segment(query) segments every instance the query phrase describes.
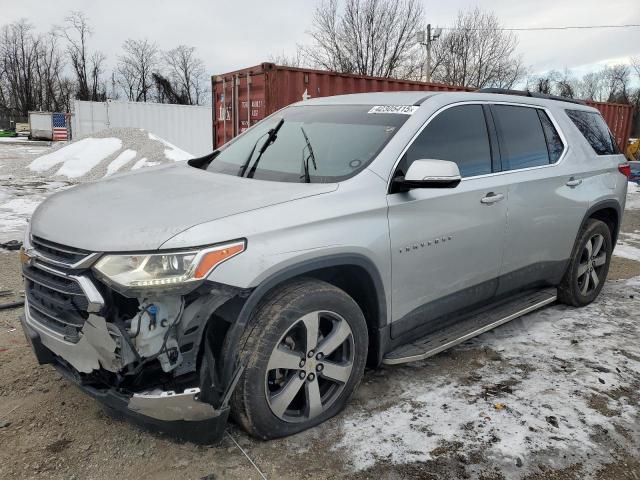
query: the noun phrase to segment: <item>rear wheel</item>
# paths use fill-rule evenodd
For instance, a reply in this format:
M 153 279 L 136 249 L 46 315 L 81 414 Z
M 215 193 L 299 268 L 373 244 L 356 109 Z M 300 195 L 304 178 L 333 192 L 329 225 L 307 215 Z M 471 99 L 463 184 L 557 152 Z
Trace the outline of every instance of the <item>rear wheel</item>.
M 368 337 L 365 319 L 357 304 L 343 291 L 325 282 L 312 279 L 304 279 L 284 287 L 273 293 L 259 308 L 245 334 L 246 342 L 240 356 L 247 366 L 232 398 L 232 412 L 235 418 L 247 431 L 261 438 L 275 438 L 292 434 L 316 425 L 333 416 L 343 408 L 362 377 L 367 354 Z
M 608 227 L 604 222 L 594 219 L 589 219 L 579 237 L 568 269 L 559 288 L 559 299 L 564 303 L 575 306 L 583 306 L 589 304 L 598 296 L 605 282 L 613 249 L 612 244 L 611 233 Z

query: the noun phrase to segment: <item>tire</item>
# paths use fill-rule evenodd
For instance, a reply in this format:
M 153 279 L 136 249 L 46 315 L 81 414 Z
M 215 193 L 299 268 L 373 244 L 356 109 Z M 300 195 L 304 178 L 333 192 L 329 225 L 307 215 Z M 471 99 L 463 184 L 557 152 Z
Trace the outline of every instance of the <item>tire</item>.
M 561 302 L 572 306 L 579 307 L 590 304 L 599 294 L 605 282 L 609 267 L 613 248 L 611 234 L 608 226 L 602 221 L 595 219 L 588 219 L 586 225 L 581 231 L 576 242 L 569 266 L 558 289 L 558 297 Z
M 239 357 L 246 367 L 231 399 L 231 410 L 234 420 L 250 434 L 261 439 L 271 439 L 291 435 L 319 424 L 332 417 L 342 410 L 362 378 L 367 357 L 368 333 L 364 315 L 353 299 L 340 289 L 323 281 L 312 279 L 300 279 L 277 289 L 259 305 L 241 339 Z M 306 349 L 309 344 L 313 347 L 314 335 L 317 340 L 316 348 Z

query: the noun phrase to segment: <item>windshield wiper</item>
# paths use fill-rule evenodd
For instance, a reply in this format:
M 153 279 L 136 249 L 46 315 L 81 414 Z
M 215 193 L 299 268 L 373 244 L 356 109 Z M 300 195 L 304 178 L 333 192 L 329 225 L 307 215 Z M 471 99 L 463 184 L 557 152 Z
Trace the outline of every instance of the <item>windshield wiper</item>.
M 249 155 L 246 160 L 239 169 L 238 176 L 243 177 L 254 154 L 258 143 L 266 134 L 267 136 L 269 132 L 265 132 L 264 134 L 259 137 L 258 138 L 254 144 L 251 150 Z
M 310 178 L 308 161 L 311 159 L 313 164 L 314 170 L 318 171 L 317 170 L 317 166 L 315 156 L 309 139 L 307 134 L 302 125 L 300 127 L 306 143 L 306 147 L 310 153 L 305 157 L 303 148 L 303 158 L 304 178 L 306 183 L 312 183 Z
M 277 134 L 280 129 L 284 123 L 284 118 L 281 118 L 274 128 L 270 129 L 267 134 L 267 138 L 260 149 L 258 156 L 255 161 L 248 173 L 246 178 L 253 178 L 259 162 L 262 156 L 266 150 L 270 145 L 274 143 L 277 138 Z M 241 173 L 243 174 L 251 159 L 255 150 L 255 146 L 252 150 L 251 154 L 247 160 L 246 165 L 247 166 L 243 165 L 243 170 Z

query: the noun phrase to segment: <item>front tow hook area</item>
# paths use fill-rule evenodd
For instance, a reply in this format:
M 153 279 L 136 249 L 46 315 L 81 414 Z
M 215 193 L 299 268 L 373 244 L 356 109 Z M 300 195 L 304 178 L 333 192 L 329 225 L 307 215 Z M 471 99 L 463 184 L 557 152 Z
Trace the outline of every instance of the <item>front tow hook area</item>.
M 216 411 L 212 405 L 199 400 L 200 392 L 200 388 L 185 389 L 183 393 L 176 393 L 173 391 L 168 391 L 156 390 L 134 394 L 129 401 L 128 408 L 135 412 L 158 420 L 169 421 L 185 420 L 186 421 L 198 421 L 210 419 L 216 416 Z
M 161 391 L 161 393 L 145 392 L 135 395 L 126 395 L 112 388 L 108 389 L 99 389 L 92 386 L 79 383 L 77 378 L 66 368 L 58 363 L 54 365 L 58 371 L 81 390 L 101 403 L 112 418 L 128 421 L 153 433 L 160 434 L 199 444 L 211 444 L 216 443 L 222 439 L 229 415 L 229 408 L 227 404 L 219 408 L 215 408 L 211 405 L 201 402 L 197 398 L 200 392 L 200 388 L 190 388 L 181 393 Z

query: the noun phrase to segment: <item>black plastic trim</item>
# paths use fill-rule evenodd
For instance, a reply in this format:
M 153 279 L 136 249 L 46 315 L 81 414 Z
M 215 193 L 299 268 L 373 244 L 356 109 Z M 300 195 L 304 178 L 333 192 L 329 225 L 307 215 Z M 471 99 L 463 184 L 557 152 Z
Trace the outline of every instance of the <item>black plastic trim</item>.
M 112 389 L 97 389 L 87 385 L 80 384 L 74 374 L 57 362 L 55 366 L 58 372 L 83 392 L 100 402 L 111 416 L 118 419 L 125 419 L 155 434 L 162 434 L 199 444 L 212 444 L 221 440 L 226 426 L 230 410 L 228 406 L 216 411 L 216 416 L 206 420 L 196 421 L 179 420 L 175 421 L 165 421 L 152 418 L 136 412 L 128 408 L 129 396 L 120 393 Z
M 618 201 L 611 199 L 601 201 L 593 205 L 588 209 L 583 218 L 580 229 L 576 235 L 576 239 L 579 233 L 584 227 L 588 219 L 595 213 L 601 210 L 609 208 L 613 208 L 616 212 L 617 216 L 616 229 L 612 236 L 612 243 L 615 247 L 620 229 L 621 228 L 622 210 L 620 203 Z
M 582 105 L 586 104 L 584 101 L 580 100 L 553 95 L 545 94 L 537 92 L 525 91 L 509 89 L 495 88 L 483 88 L 475 91 L 478 93 L 482 93 L 499 94 L 517 96 L 522 96 L 526 97 L 537 98 L 560 101 Z
M 501 155 L 499 143 L 491 106 L 487 104 L 483 104 L 483 111 L 485 118 L 485 122 L 488 133 L 492 163 L 492 172 L 494 173 L 503 171 L 503 167 L 501 161 Z
M 224 386 L 229 383 L 236 368 L 236 353 L 241 347 L 239 343 L 243 332 L 249 321 L 251 315 L 264 296 L 275 287 L 291 279 L 319 269 L 342 266 L 355 266 L 363 268 L 371 278 L 375 289 L 374 293 L 377 299 L 379 316 L 377 320 L 377 324 L 372 327 L 378 329 L 387 325 L 387 306 L 385 293 L 381 275 L 371 260 L 360 254 L 336 254 L 301 262 L 285 268 L 269 277 L 254 289 L 244 303 L 236 321 L 229 330 L 226 341 L 227 345 L 222 363 L 222 377 Z

